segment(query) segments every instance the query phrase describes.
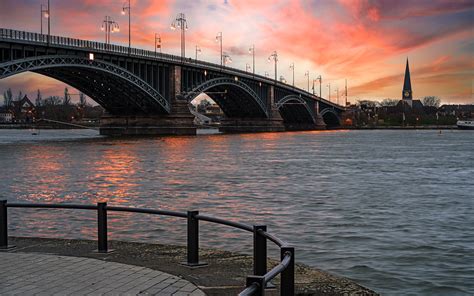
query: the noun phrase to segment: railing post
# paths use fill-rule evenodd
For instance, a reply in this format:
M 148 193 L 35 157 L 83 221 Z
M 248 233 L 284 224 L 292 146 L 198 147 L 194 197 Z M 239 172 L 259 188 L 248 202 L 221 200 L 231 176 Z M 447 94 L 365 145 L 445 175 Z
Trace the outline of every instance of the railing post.
M 8 247 L 8 229 L 7 210 L 7 201 L 5 200 L 0 200 L 0 248 L 5 249 Z
M 203 262 L 199 262 L 199 220 L 196 215 L 199 215 L 199 211 L 188 211 L 187 214 L 187 261 L 181 264 L 191 267 L 195 267 L 207 265 L 207 263 Z
M 284 270 L 281 274 L 281 280 L 280 295 L 285 296 L 294 296 L 295 294 L 295 254 L 294 247 L 282 246 L 280 250 L 281 252 L 281 261 L 287 254 L 291 254 L 291 258 L 288 266 Z
M 0 250 L 6 250 L 8 249 L 16 247 L 8 244 L 8 228 L 7 207 L 7 200 L 0 200 Z
M 248 287 L 255 283 L 258 285 L 257 292 L 256 294 L 253 294 L 253 296 L 264 296 L 265 294 L 265 277 L 263 276 L 259 276 L 254 275 L 250 276 L 247 276 L 246 281 L 246 287 Z
M 107 253 L 108 251 L 107 230 L 107 203 L 105 202 L 99 202 L 98 204 L 97 202 L 98 226 L 98 252 L 101 253 Z
M 261 276 L 265 275 L 267 271 L 267 238 L 262 235 L 258 232 L 262 231 L 266 232 L 268 226 L 264 225 L 253 225 L 253 265 L 254 275 Z

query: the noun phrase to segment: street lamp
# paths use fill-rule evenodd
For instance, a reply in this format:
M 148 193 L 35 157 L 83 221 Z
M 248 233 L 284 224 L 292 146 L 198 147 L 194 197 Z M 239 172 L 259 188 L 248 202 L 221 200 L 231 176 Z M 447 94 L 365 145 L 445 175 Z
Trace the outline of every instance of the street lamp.
M 337 101 L 336 102 L 338 106 L 339 104 L 339 88 L 337 87 L 335 92 L 337 95 Z
M 293 76 L 293 80 L 292 82 L 293 88 L 295 85 L 295 66 L 293 62 L 290 66 L 290 68 L 292 71 Z
M 329 97 L 328 100 L 331 101 L 331 93 L 330 88 L 330 84 L 329 82 L 327 86 L 329 89 L 328 93 Z
M 251 45 L 253 46 L 249 48 L 249 53 L 251 53 L 253 57 L 253 73 L 255 76 L 255 45 Z
M 223 56 L 222 57 L 224 66 L 229 63 L 232 63 L 232 59 L 227 53 L 223 53 Z
M 111 33 L 117 32 L 121 31 L 120 30 L 118 23 L 112 20 L 113 19 L 109 16 L 105 16 L 104 21 L 103 19 L 101 30 L 105 32 L 105 42 L 106 44 L 110 44 L 111 37 Z
M 197 44 L 195 47 L 195 59 L 197 63 L 198 55 L 199 54 L 202 52 L 199 46 Z
M 274 61 L 275 71 L 275 81 L 277 81 L 277 68 L 278 56 L 277 51 L 274 51 L 268 58 L 268 60 L 269 62 L 273 60 Z
M 322 92 L 321 88 L 322 82 L 322 76 L 320 75 L 315 79 L 318 80 L 319 80 L 320 86 L 320 90 L 319 95 L 322 99 Z M 314 90 L 314 85 L 313 88 Z
M 129 0 L 125 2 L 122 8 L 122 15 L 128 14 L 128 18 L 129 24 L 128 22 L 129 40 L 129 55 L 131 51 L 131 5 L 130 0 Z
M 42 36 L 43 32 L 43 17 L 48 19 L 48 36 L 47 41 L 49 44 L 50 40 L 50 21 L 51 17 L 50 12 L 50 0 L 48 0 L 46 8 L 42 3 L 40 6 L 40 21 L 41 29 L 40 31 Z
M 305 77 L 307 77 L 308 84 L 307 89 L 308 94 L 309 92 L 309 85 L 310 75 L 309 71 L 306 71 L 305 73 Z
M 181 28 L 181 56 L 183 60 L 185 57 L 185 32 L 188 28 L 186 19 L 185 14 L 181 13 L 179 13 L 174 20 L 171 25 L 171 29 L 174 30 L 177 28 Z
M 216 42 L 220 42 L 220 65 L 223 66 L 224 62 L 223 52 L 222 45 L 222 41 L 223 37 L 222 32 L 219 32 L 216 37 Z
M 157 52 L 157 48 L 161 49 L 160 50 L 160 54 L 162 51 L 161 43 L 162 39 L 161 41 L 161 36 L 157 33 L 155 33 L 155 48 L 154 46 L 155 55 L 156 57 Z

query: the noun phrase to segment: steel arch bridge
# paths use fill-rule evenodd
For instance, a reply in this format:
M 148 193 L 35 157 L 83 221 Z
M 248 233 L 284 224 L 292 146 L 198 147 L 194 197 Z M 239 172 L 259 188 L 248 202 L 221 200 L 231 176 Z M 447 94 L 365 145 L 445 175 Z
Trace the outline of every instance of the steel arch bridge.
M 340 114 L 344 111 L 342 107 L 302 90 L 259 75 L 254 75 L 244 71 L 186 58 L 139 49 L 90 41 L 0 28 L 0 79 L 29 71 L 50 77 L 68 84 L 86 94 L 106 109 L 109 115 L 103 122 L 104 127 L 123 125 L 125 117 L 128 130 L 130 126 L 130 118 L 134 118 L 133 124 L 141 128 L 155 126 L 163 132 L 163 128 L 171 133 L 186 133 L 191 130 L 193 116 L 189 112 L 187 105 L 199 94 L 206 93 L 220 106 L 229 122 L 229 129 L 236 131 L 270 131 L 283 130 L 291 125 L 291 129 L 309 129 L 322 128 L 318 118 L 323 118 L 328 127 L 338 125 Z

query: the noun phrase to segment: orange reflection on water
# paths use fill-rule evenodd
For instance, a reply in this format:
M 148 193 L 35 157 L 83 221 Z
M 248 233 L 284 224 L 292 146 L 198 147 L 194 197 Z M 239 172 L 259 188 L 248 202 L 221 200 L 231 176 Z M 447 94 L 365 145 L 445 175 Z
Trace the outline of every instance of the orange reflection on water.
M 24 172 L 24 180 L 28 180 L 24 184 L 20 184 L 22 191 L 29 190 L 26 200 L 31 201 L 59 203 L 64 201 L 64 193 L 66 184 L 66 180 L 69 176 L 68 171 L 65 167 L 68 163 L 67 154 L 64 148 L 39 146 L 33 146 L 30 154 L 26 154 L 18 168 Z
M 134 176 L 137 172 L 139 160 L 133 145 L 129 147 L 123 143 L 118 143 L 105 150 L 100 154 L 100 158 L 90 165 L 95 171 L 88 183 L 88 189 L 96 193 L 95 201 L 99 201 L 115 203 L 128 203 L 131 195 L 136 191 L 135 189 L 138 185 Z

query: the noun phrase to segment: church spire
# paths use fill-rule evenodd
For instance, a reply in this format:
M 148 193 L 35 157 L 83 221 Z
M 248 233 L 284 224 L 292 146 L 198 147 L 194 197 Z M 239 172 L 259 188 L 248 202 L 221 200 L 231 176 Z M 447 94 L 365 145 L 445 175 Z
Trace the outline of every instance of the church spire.
M 410 75 L 409 64 L 408 59 L 407 57 L 406 66 L 405 75 L 403 88 L 402 95 L 403 100 L 412 100 L 412 92 Z

